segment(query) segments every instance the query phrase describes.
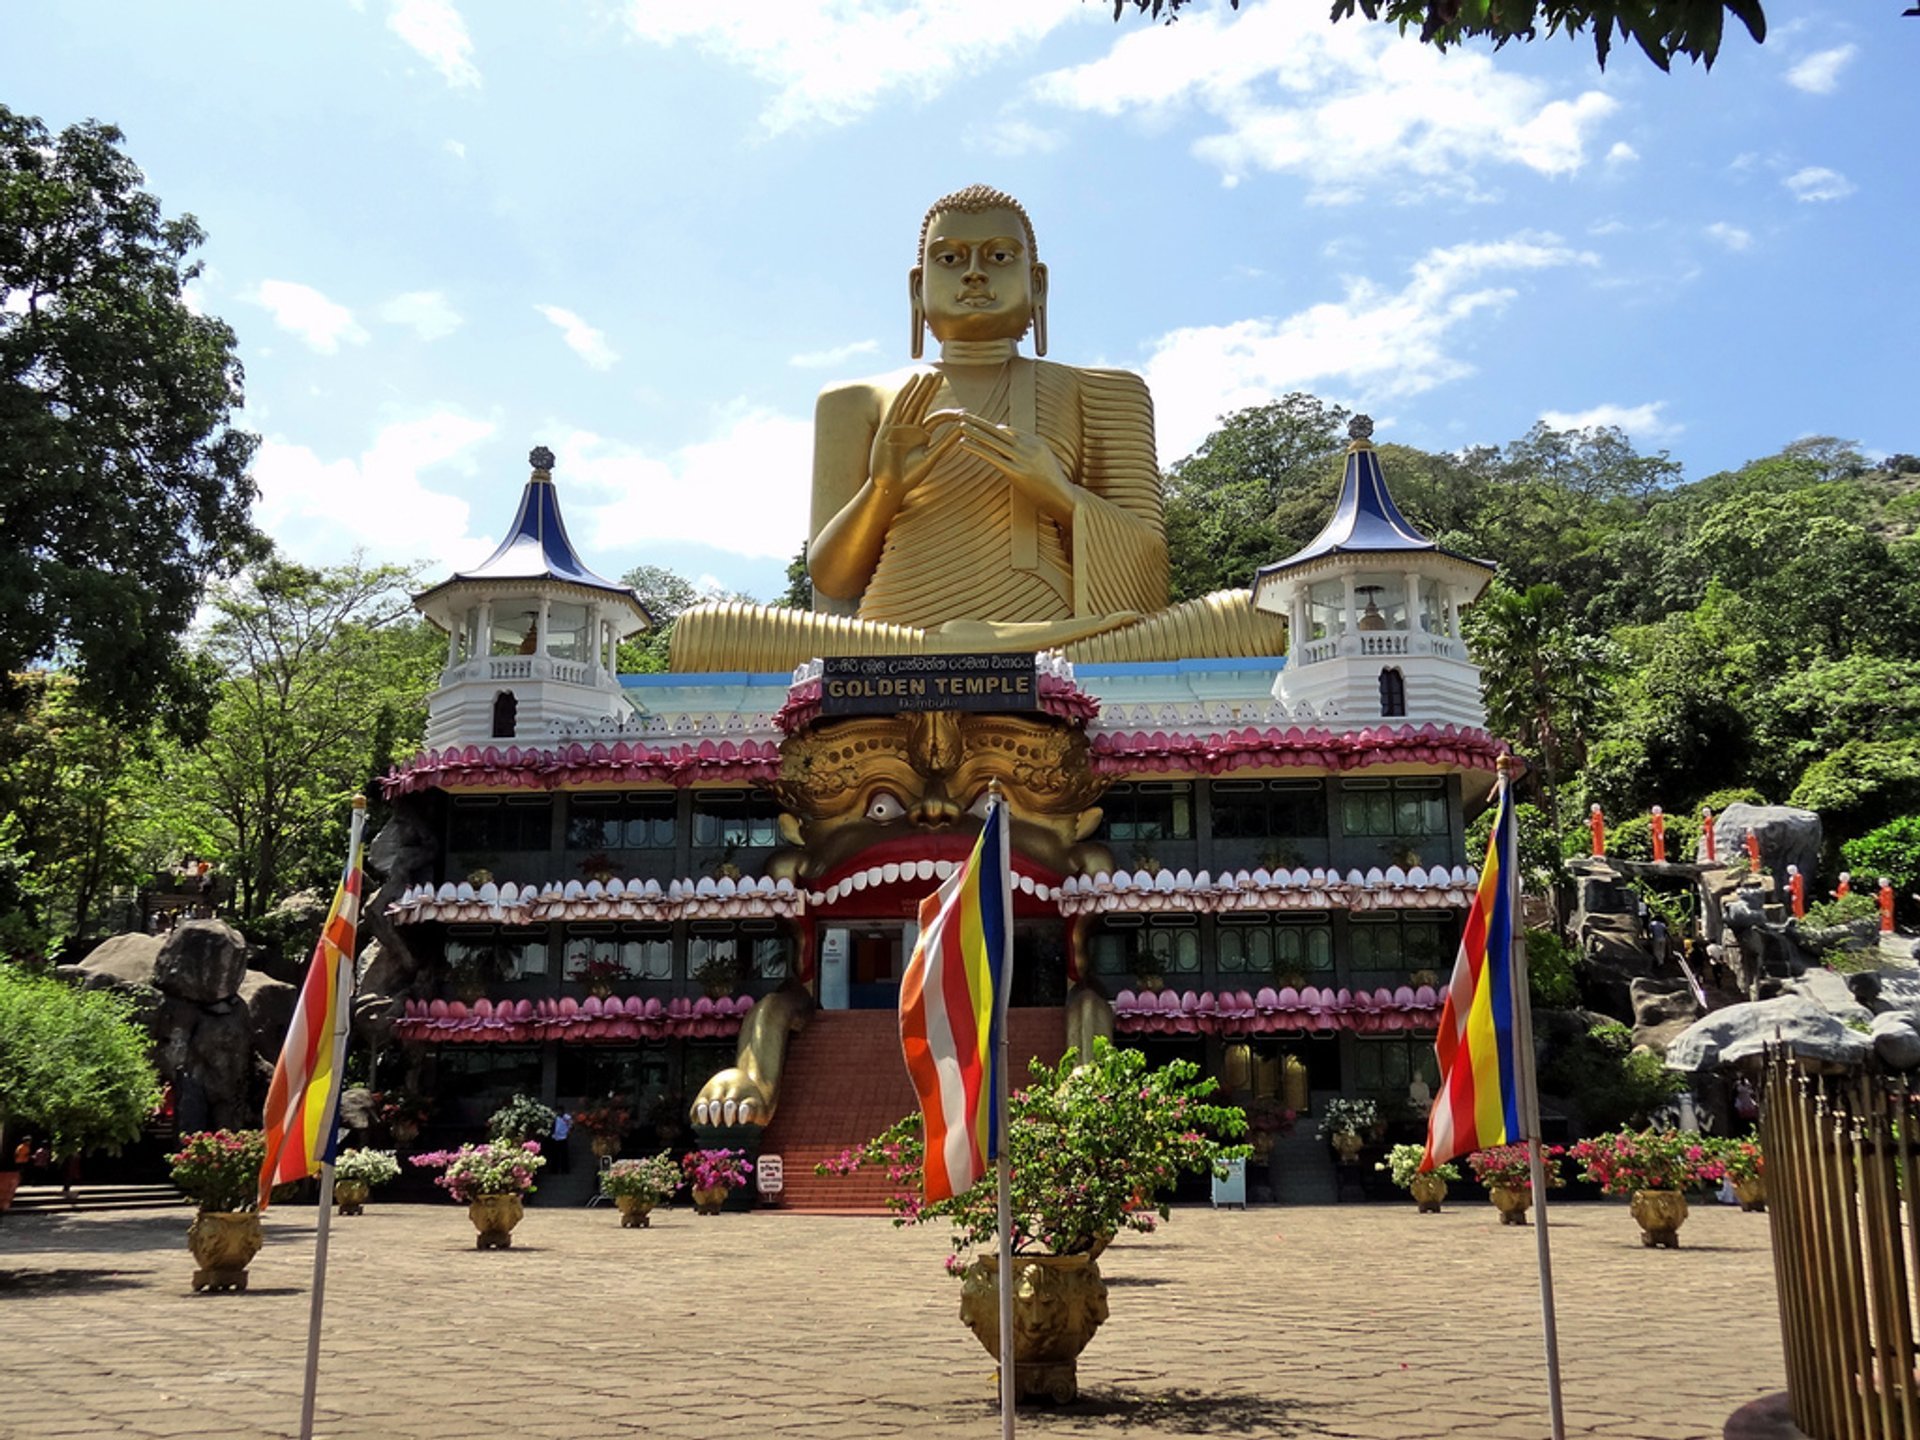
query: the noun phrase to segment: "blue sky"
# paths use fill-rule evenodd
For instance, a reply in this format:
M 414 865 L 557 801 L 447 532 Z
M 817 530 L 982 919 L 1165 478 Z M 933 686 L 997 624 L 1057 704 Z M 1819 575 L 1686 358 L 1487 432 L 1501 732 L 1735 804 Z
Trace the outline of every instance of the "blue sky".
M 1916 23 L 1891 3 L 1769 4 L 1774 34 L 1757 48 L 1735 27 L 1715 68 L 1662 74 L 1625 50 L 1602 75 L 1585 38 L 1438 55 L 1379 26 L 1327 23 L 1325 0 L 1197 0 L 1172 28 L 1113 18 L 1104 0 L 744 0 L 524 5 L 443 0 L 63 4 L 15 8 L 0 59 L 0 100 L 58 127 L 88 116 L 117 123 L 169 212 L 192 211 L 211 233 L 195 303 L 231 322 L 241 339 L 265 528 L 298 558 L 423 560 L 435 574 L 482 558 L 509 521 L 532 444 L 551 445 L 575 543 L 604 574 L 645 560 L 768 597 L 806 527 L 812 397 L 822 384 L 906 363 L 905 279 L 922 210 L 936 195 L 982 180 L 1025 200 L 1051 273 L 1050 358 L 1139 369 L 1155 389 L 1163 461 L 1190 453 L 1220 414 L 1300 388 L 1374 413 L 1381 438 L 1437 449 L 1514 439 L 1534 423 L 1617 423 L 1700 478 L 1811 433 L 1840 434 L 1874 451 L 1919 450 L 1910 351 L 1920 286 L 1913 248 Z

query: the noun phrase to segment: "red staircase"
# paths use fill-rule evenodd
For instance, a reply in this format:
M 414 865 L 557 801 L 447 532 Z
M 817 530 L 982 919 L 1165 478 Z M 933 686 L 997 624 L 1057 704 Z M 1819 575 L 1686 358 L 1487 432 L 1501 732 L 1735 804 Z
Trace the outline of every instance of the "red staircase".
M 775 1118 L 763 1137 L 761 1153 L 781 1155 L 784 1169 L 783 1209 L 813 1213 L 882 1214 L 892 1187 L 882 1172 L 863 1170 L 848 1177 L 816 1177 L 813 1166 L 867 1140 L 915 1108 L 915 1097 L 901 1056 L 897 1014 L 890 1010 L 816 1011 L 804 1031 L 791 1041 Z M 1027 1078 L 1029 1057 L 1056 1064 L 1065 1048 L 1064 1015 L 1060 1008 L 1030 1008 L 1010 1011 L 1011 1079 L 1016 1087 Z

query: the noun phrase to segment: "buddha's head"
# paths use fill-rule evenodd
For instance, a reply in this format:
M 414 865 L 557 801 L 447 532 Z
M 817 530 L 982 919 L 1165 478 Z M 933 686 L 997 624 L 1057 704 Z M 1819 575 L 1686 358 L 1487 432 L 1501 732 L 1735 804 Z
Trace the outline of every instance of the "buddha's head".
M 934 201 L 923 221 L 917 262 L 909 276 L 914 357 L 923 354 L 923 325 L 939 340 L 1017 340 L 1033 328 L 1036 354 L 1046 354 L 1045 307 L 1048 270 L 1039 262 L 1032 223 L 1018 199 L 988 186 L 974 185 Z

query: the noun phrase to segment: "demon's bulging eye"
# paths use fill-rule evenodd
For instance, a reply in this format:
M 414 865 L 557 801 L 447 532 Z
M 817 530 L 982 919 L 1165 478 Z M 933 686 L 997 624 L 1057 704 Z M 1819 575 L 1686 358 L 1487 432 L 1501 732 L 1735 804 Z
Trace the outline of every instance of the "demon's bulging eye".
M 880 791 L 875 793 L 869 802 L 866 811 L 866 818 L 870 821 L 878 823 L 889 823 L 902 817 L 905 813 L 905 807 L 897 797 L 886 791 Z

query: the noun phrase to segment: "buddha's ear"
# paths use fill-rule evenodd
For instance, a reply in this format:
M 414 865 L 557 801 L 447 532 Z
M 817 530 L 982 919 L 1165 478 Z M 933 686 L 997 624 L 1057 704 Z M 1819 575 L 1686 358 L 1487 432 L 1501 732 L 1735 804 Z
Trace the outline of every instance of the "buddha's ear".
M 1047 352 L 1046 303 L 1048 274 L 1046 264 L 1037 262 L 1031 266 L 1032 281 L 1034 350 L 1037 357 L 1044 357 Z
M 915 266 L 909 271 L 909 290 L 911 325 L 911 358 L 918 360 L 924 356 L 924 314 L 921 296 L 923 277 L 923 267 Z

